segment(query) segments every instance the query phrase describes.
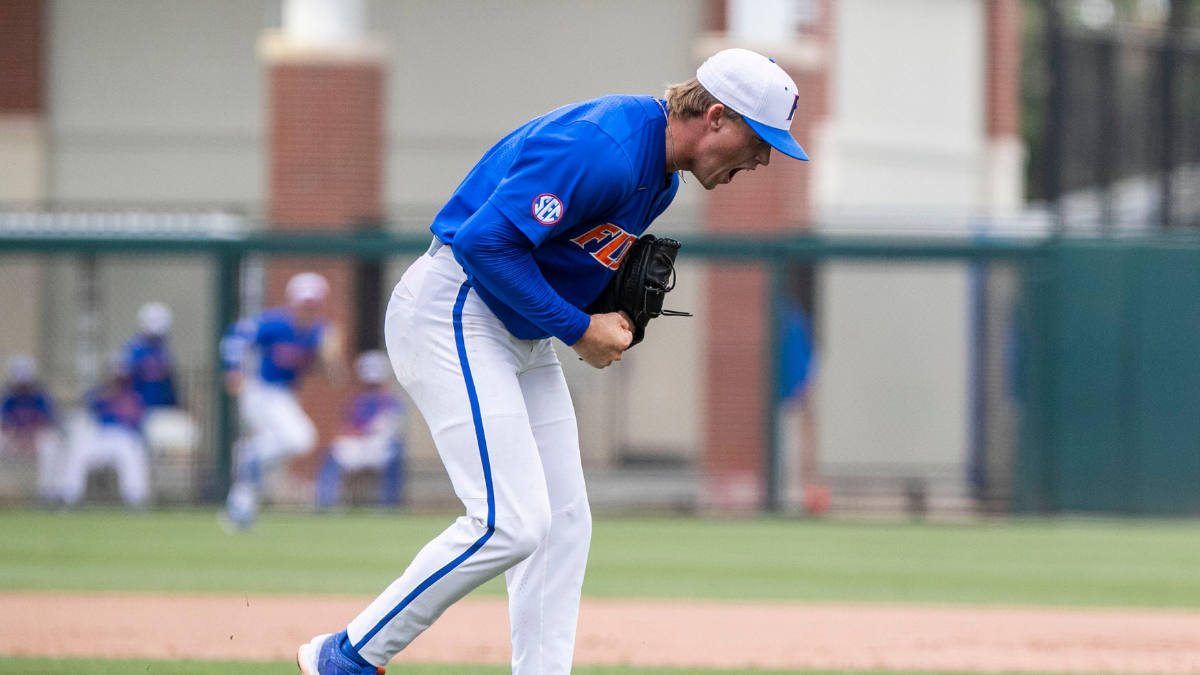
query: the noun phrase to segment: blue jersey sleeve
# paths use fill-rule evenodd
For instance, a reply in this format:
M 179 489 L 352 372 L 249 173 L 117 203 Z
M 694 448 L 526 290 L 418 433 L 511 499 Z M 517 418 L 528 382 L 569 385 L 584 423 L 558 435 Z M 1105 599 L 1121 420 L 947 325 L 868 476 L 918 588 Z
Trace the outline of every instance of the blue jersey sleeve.
M 536 246 L 579 223 L 602 218 L 635 189 L 633 168 L 621 147 L 594 124 L 583 121 L 565 125 L 553 123 L 531 134 L 525 141 L 517 158 L 488 200 Z
M 137 356 L 139 345 L 138 337 L 135 336 L 126 341 L 122 349 L 120 359 L 121 365 L 125 372 L 132 372 L 136 366 Z
M 231 327 L 221 342 L 220 349 L 225 370 L 232 371 L 240 369 L 247 349 L 256 341 L 259 330 L 258 322 L 252 319 L 246 318 L 238 321 Z
M 580 339 L 590 324 L 589 316 L 563 299 L 548 283 L 537 266 L 532 254 L 533 242 L 489 202 L 463 224 L 455 235 L 452 251 L 463 268 L 491 294 L 534 324 L 571 346 Z
M 39 407 L 48 423 L 54 423 L 56 419 L 56 412 L 51 398 L 43 391 L 38 393 Z
M 16 399 L 10 394 L 6 394 L 0 407 L 0 422 L 7 426 L 15 424 L 14 412 L 16 407 Z

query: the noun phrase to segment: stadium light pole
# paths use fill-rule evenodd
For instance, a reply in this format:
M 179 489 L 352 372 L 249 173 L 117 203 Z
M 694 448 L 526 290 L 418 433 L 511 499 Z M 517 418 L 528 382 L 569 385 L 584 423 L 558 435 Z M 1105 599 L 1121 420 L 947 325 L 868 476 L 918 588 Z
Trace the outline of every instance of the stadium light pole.
M 1160 85 L 1161 97 L 1160 122 L 1162 134 L 1160 153 L 1161 186 L 1160 191 L 1160 226 L 1165 230 L 1172 227 L 1174 194 L 1173 177 L 1179 154 L 1176 147 L 1176 128 L 1178 101 L 1178 54 L 1180 50 L 1183 29 L 1190 4 L 1188 0 L 1172 0 L 1163 37 L 1160 60 Z
M 1062 234 L 1065 229 L 1065 222 L 1061 201 L 1064 154 L 1064 138 L 1067 97 L 1067 69 L 1065 28 L 1060 0 L 1044 0 L 1049 81 L 1044 137 L 1043 192 L 1052 212 L 1054 234 Z

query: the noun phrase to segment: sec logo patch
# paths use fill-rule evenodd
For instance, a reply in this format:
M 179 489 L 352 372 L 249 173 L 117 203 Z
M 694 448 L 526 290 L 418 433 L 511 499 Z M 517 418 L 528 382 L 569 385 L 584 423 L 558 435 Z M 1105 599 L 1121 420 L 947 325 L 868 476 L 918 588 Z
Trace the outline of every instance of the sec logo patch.
M 544 225 L 550 226 L 555 224 L 561 219 L 564 208 L 561 200 L 552 194 L 544 193 L 535 198 L 532 205 L 532 213 L 535 219 Z

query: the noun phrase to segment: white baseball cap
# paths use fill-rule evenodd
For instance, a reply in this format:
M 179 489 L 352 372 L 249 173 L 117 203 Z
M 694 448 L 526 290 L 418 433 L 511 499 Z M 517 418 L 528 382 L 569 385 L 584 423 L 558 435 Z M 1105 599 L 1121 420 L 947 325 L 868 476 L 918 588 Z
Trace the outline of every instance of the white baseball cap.
M 363 353 L 357 358 L 355 366 L 358 377 L 364 384 L 381 384 L 388 381 L 392 371 L 390 361 L 386 353 L 381 350 L 371 350 Z
M 32 356 L 22 353 L 18 353 L 9 357 L 7 361 L 7 367 L 8 375 L 12 382 L 19 384 L 24 384 L 31 383 L 37 378 L 37 365 L 36 361 Z
M 328 295 L 330 288 L 328 283 L 324 277 L 314 272 L 302 272 L 291 277 L 286 286 L 286 296 L 288 304 L 294 306 L 303 304 L 324 301 Z
M 791 157 L 807 161 L 809 157 L 789 132 L 799 101 L 798 90 L 792 78 L 771 59 L 746 49 L 732 48 L 721 51 L 707 59 L 697 70 L 696 77 L 700 84 L 720 102 L 741 115 L 755 132 L 772 147 Z
M 172 324 L 172 313 L 169 307 L 161 302 L 148 302 L 139 309 L 137 317 L 141 329 L 148 334 L 158 336 L 165 335 L 169 330 Z

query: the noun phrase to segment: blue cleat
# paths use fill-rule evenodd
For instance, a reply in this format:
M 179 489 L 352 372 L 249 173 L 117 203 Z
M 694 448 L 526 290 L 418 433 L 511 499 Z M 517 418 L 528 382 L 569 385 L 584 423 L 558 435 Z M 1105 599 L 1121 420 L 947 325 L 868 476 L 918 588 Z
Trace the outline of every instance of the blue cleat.
M 253 484 L 247 481 L 239 481 L 231 488 L 227 498 L 225 507 L 218 516 L 222 527 L 227 533 L 244 532 L 253 528 L 257 517 L 258 503 L 256 488 Z
M 349 646 L 346 630 L 335 634 L 327 634 L 316 637 L 310 642 L 300 646 L 297 653 L 297 663 L 302 675 L 384 675 L 386 669 L 370 665 Z

